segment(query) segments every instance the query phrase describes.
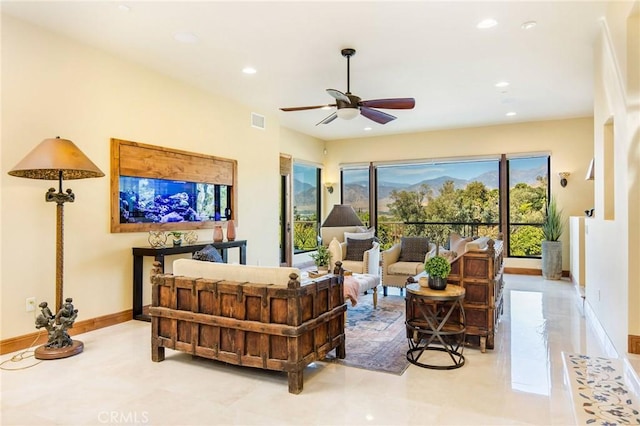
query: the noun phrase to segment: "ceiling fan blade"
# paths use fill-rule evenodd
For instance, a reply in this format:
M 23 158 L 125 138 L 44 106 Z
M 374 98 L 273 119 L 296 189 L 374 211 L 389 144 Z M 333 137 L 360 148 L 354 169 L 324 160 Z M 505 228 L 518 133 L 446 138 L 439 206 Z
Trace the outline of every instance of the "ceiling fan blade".
M 343 101 L 350 104 L 352 102 L 351 101 L 348 96 L 340 91 L 333 89 L 326 89 L 327 93 L 331 96 L 337 100 Z
M 330 104 L 326 105 L 308 106 L 300 107 L 296 107 L 280 108 L 280 110 L 287 112 L 294 111 L 298 111 L 316 109 L 330 107 L 334 107 L 337 105 L 335 104 Z
M 387 99 L 381 99 L 361 101 L 359 104 L 360 106 L 376 108 L 391 109 L 410 109 L 414 108 L 415 104 L 415 98 L 389 98 Z
M 371 120 L 383 125 L 397 118 L 392 115 L 376 110 L 366 107 L 360 107 L 360 111 L 362 115 Z
M 324 119 L 316 124 L 316 126 L 322 124 L 327 124 L 333 121 L 337 118 L 337 112 L 333 112 L 332 114 L 328 116 Z

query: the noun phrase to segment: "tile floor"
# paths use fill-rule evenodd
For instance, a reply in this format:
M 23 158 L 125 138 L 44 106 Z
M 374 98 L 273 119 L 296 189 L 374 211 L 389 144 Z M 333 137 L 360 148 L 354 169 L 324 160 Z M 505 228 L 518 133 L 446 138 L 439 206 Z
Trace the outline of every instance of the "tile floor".
M 304 389 L 300 395 L 288 394 L 286 375 L 227 365 L 168 350 L 166 361 L 154 364 L 150 358 L 150 323 L 134 321 L 76 336 L 86 346 L 83 354 L 67 359 L 43 362 L 33 367 L 15 371 L 1 371 L 1 425 L 93 425 L 116 424 L 183 425 L 437 425 L 575 425 L 572 400 L 565 379 L 562 352 L 606 357 L 602 345 L 582 314 L 582 303 L 569 281 L 545 281 L 540 277 L 505 275 L 505 306 L 494 350 L 483 354 L 472 348 L 465 348 L 466 365 L 459 370 L 439 371 L 423 369 L 412 365 L 400 376 L 321 362 L 314 363 L 305 370 Z M 8 368 L 23 367 L 36 360 L 32 359 L 3 365 Z M 12 354 L 1 357 L 4 362 Z

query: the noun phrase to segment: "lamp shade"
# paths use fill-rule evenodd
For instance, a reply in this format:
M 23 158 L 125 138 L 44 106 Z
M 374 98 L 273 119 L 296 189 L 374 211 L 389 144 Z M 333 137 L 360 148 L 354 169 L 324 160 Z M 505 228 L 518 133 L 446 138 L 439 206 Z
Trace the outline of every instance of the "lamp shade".
M 351 205 L 339 204 L 334 205 L 334 206 L 322 225 L 322 227 L 332 227 L 355 226 L 364 226 Z
M 54 180 L 58 180 L 62 177 L 63 180 L 103 177 L 104 173 L 70 140 L 58 138 L 49 138 L 44 140 L 37 146 L 14 167 L 8 174 L 13 176 L 33 179 Z
M 358 108 L 348 107 L 344 107 L 337 110 L 337 114 L 339 118 L 346 120 L 350 120 L 356 118 L 360 113 L 359 109 Z

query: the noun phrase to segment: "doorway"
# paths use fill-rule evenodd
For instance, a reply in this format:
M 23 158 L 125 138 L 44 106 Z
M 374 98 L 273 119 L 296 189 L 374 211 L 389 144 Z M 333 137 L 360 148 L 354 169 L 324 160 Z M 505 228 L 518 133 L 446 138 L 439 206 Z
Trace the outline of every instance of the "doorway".
M 280 158 L 280 179 L 279 234 L 279 261 L 281 266 L 293 266 L 293 246 L 292 223 L 292 198 L 291 194 L 292 186 L 291 178 L 292 174 L 292 157 L 281 153 Z

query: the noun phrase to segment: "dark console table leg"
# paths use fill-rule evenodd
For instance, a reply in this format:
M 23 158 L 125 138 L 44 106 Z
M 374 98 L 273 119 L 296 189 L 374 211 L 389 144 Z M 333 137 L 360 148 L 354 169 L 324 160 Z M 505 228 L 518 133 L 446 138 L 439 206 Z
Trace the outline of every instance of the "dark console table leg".
M 143 256 L 138 256 L 134 255 L 133 258 L 133 319 L 142 319 L 142 292 L 143 260 Z

